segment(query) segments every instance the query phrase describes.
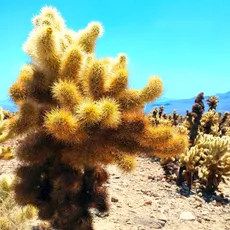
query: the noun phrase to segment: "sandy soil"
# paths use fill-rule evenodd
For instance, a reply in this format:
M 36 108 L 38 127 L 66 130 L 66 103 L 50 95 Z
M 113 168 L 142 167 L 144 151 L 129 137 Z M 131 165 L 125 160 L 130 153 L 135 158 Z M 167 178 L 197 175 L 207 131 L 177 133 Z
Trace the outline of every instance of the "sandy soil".
M 107 185 L 110 196 L 109 199 L 111 207 L 109 213 L 99 217 L 98 214 L 94 212 L 94 222 L 95 230 L 147 230 L 152 229 L 175 230 L 230 230 L 230 206 L 228 198 L 230 197 L 230 185 L 222 187 L 225 195 L 225 199 L 218 196 L 213 196 L 210 203 L 207 202 L 196 194 L 186 197 L 180 194 L 178 187 L 174 184 L 166 182 L 162 169 L 158 162 L 152 162 L 151 159 L 141 157 L 137 159 L 137 168 L 131 174 L 124 174 L 114 166 L 107 167 L 110 175 L 110 180 Z M 4 173 L 12 173 L 18 162 L 14 159 L 9 161 L 0 160 L 0 175 Z

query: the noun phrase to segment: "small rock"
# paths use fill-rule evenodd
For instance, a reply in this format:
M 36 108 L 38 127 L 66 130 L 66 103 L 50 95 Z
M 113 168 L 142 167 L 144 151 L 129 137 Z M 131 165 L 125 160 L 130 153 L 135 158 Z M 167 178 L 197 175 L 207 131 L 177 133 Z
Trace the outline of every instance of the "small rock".
M 138 213 L 134 210 L 129 210 L 129 212 L 137 214 L 135 213 Z
M 144 204 L 145 205 L 152 205 L 152 201 L 150 199 L 149 201 L 145 201 Z
M 199 197 L 202 197 L 203 195 L 200 191 L 198 194 Z
M 199 218 L 196 220 L 200 223 L 202 223 L 202 220 L 203 219 Z
M 227 221 L 230 221 L 230 217 L 225 217 L 223 218 Z
M 157 219 L 166 223 L 168 219 L 169 218 L 165 217 L 167 216 L 162 213 L 160 217 Z
M 99 213 L 101 212 L 95 212 L 95 216 L 103 218 L 104 217 L 105 217 L 109 216 L 109 212 Z
M 182 212 L 180 215 L 180 219 L 183 220 L 195 220 L 195 215 L 194 217 L 193 213 L 189 212 Z
M 128 205 L 127 203 L 128 207 L 133 208 L 133 205 L 128 203 Z
M 202 203 L 204 203 L 204 200 L 198 196 L 193 196 L 194 199 Z M 202 192 L 201 195 L 202 197 Z
M 195 203 L 194 206 L 195 204 L 195 208 L 202 207 L 202 203 Z
M 155 180 L 155 177 L 153 176 L 148 176 L 148 179 Z
M 206 215 L 210 212 L 207 211 L 204 211 L 200 214 L 205 215 Z
M 118 202 L 119 200 L 117 198 L 113 197 L 111 197 L 111 202 Z
M 166 189 L 167 188 L 171 188 L 171 185 L 169 184 L 165 184 Z
M 126 224 L 132 224 L 132 221 L 129 219 L 127 219 L 126 222 Z
M 166 222 L 164 221 L 158 220 L 156 221 L 155 221 L 151 223 L 151 227 L 154 229 L 162 229 L 165 225 Z
M 202 218 L 206 221 L 210 221 L 210 218 L 207 216 L 206 216 Z

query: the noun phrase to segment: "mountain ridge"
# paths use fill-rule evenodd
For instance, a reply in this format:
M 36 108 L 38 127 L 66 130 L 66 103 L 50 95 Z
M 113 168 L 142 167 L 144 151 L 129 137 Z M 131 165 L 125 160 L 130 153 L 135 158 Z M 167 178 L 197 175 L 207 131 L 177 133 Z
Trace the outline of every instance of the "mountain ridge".
M 195 95 L 194 97 L 186 99 L 172 99 L 164 97 L 159 98 L 154 101 L 154 102 L 146 104 L 144 112 L 147 113 L 147 114 L 151 112 L 155 106 L 159 106 L 163 105 L 165 107 L 164 109 L 165 113 L 169 114 L 173 112 L 174 109 L 176 109 L 177 113 L 183 115 L 185 114 L 187 110 L 191 111 L 193 105 L 196 97 Z M 229 91 L 225 93 L 220 93 L 214 94 L 219 97 L 219 102 L 217 107 L 217 111 L 223 113 L 227 111 L 230 111 L 230 91 Z M 6 99 L 4 100 L 0 100 L 0 105 L 4 110 L 8 110 L 11 112 L 16 112 L 18 109 L 11 99 Z M 205 111 L 209 110 L 208 109 L 208 106 L 205 100 L 204 100 L 205 107 Z M 206 100 L 209 96 L 205 96 Z
M 157 107 L 163 105 L 164 107 L 164 112 L 168 114 L 172 113 L 175 108 L 177 112 L 177 113 L 183 115 L 185 115 L 187 110 L 191 111 L 196 97 L 195 95 L 194 97 L 186 99 L 170 99 L 167 101 L 163 100 L 162 102 L 160 98 L 155 101 L 151 103 L 148 103 L 145 107 L 145 113 L 147 113 L 147 114 L 151 112 L 156 105 Z M 221 93 L 213 94 L 219 98 L 219 102 L 217 107 L 217 111 L 223 113 L 227 111 L 230 111 L 230 91 L 229 91 L 225 93 Z M 209 110 L 208 109 L 208 105 L 206 101 L 204 99 L 205 111 Z M 204 98 L 206 99 L 210 96 L 205 96 L 204 94 Z

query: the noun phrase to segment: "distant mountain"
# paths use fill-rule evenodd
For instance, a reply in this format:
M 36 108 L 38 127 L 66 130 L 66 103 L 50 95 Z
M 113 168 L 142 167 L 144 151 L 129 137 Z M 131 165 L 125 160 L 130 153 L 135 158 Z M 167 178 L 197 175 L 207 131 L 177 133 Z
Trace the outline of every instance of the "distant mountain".
M 7 100 L 1 100 L 0 102 L 0 106 L 5 110 L 7 110 L 11 112 L 16 112 L 18 109 L 16 105 L 9 99 L 5 99 Z
M 163 100 L 159 99 L 155 101 L 152 103 L 148 103 L 145 107 L 145 113 L 147 113 L 147 114 L 151 112 L 156 105 L 157 107 L 162 105 L 164 106 L 164 110 L 166 114 L 172 113 L 175 108 L 178 114 L 184 115 L 186 113 L 186 109 L 187 110 L 191 111 L 193 105 L 196 97 L 195 97 L 188 99 L 168 100 Z M 217 109 L 218 112 L 222 112 L 223 113 L 227 111 L 230 111 L 230 90 L 229 92 L 216 94 L 219 98 L 219 101 Z M 205 109 L 206 112 L 208 110 L 208 106 L 206 102 L 207 101 L 204 101 Z M 209 97 L 207 96 L 205 96 L 205 99 Z
M 162 105 L 166 108 L 163 110 L 167 113 L 172 113 L 175 108 L 179 114 L 183 115 L 186 113 L 186 109 L 187 110 L 191 111 L 193 105 L 196 97 L 195 97 L 188 99 L 182 99 L 174 100 L 167 98 L 163 97 L 156 100 L 152 103 L 148 103 L 145 107 L 145 113 L 150 113 L 156 105 L 158 107 Z M 227 111 L 230 111 L 230 91 L 226 93 L 219 93 L 215 95 L 219 97 L 219 103 L 217 109 L 217 111 L 219 111 L 223 113 Z M 17 106 L 9 99 L 4 100 L 0 101 L 0 105 L 4 110 L 8 110 L 12 112 L 14 112 L 18 110 Z M 206 112 L 208 108 L 208 107 L 207 103 L 204 101 Z M 209 97 L 205 96 L 205 99 Z

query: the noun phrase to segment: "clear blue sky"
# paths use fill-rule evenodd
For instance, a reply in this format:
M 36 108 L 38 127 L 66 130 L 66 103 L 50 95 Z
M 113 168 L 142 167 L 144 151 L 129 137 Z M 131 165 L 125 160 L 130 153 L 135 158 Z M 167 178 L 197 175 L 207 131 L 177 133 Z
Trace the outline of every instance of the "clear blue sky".
M 163 96 L 169 98 L 190 98 L 196 95 L 201 91 L 208 95 L 230 91 L 230 0 L 107 0 L 37 0 L 0 0 L 0 44 L 1 49 L 0 62 L 0 100 L 6 98 L 10 86 L 16 79 L 22 65 L 28 61 L 28 57 L 22 50 L 22 46 L 32 28 L 31 18 L 39 13 L 43 5 L 50 5 L 55 7 L 59 10 L 66 21 L 68 27 L 75 30 L 82 29 L 91 21 L 101 21 L 105 30 L 104 35 L 98 40 L 96 52 L 98 57 L 116 56 L 120 52 L 127 53 L 129 60 L 130 86 L 134 88 L 142 88 L 147 82 L 150 75 L 158 75 L 163 79 L 165 91 Z

